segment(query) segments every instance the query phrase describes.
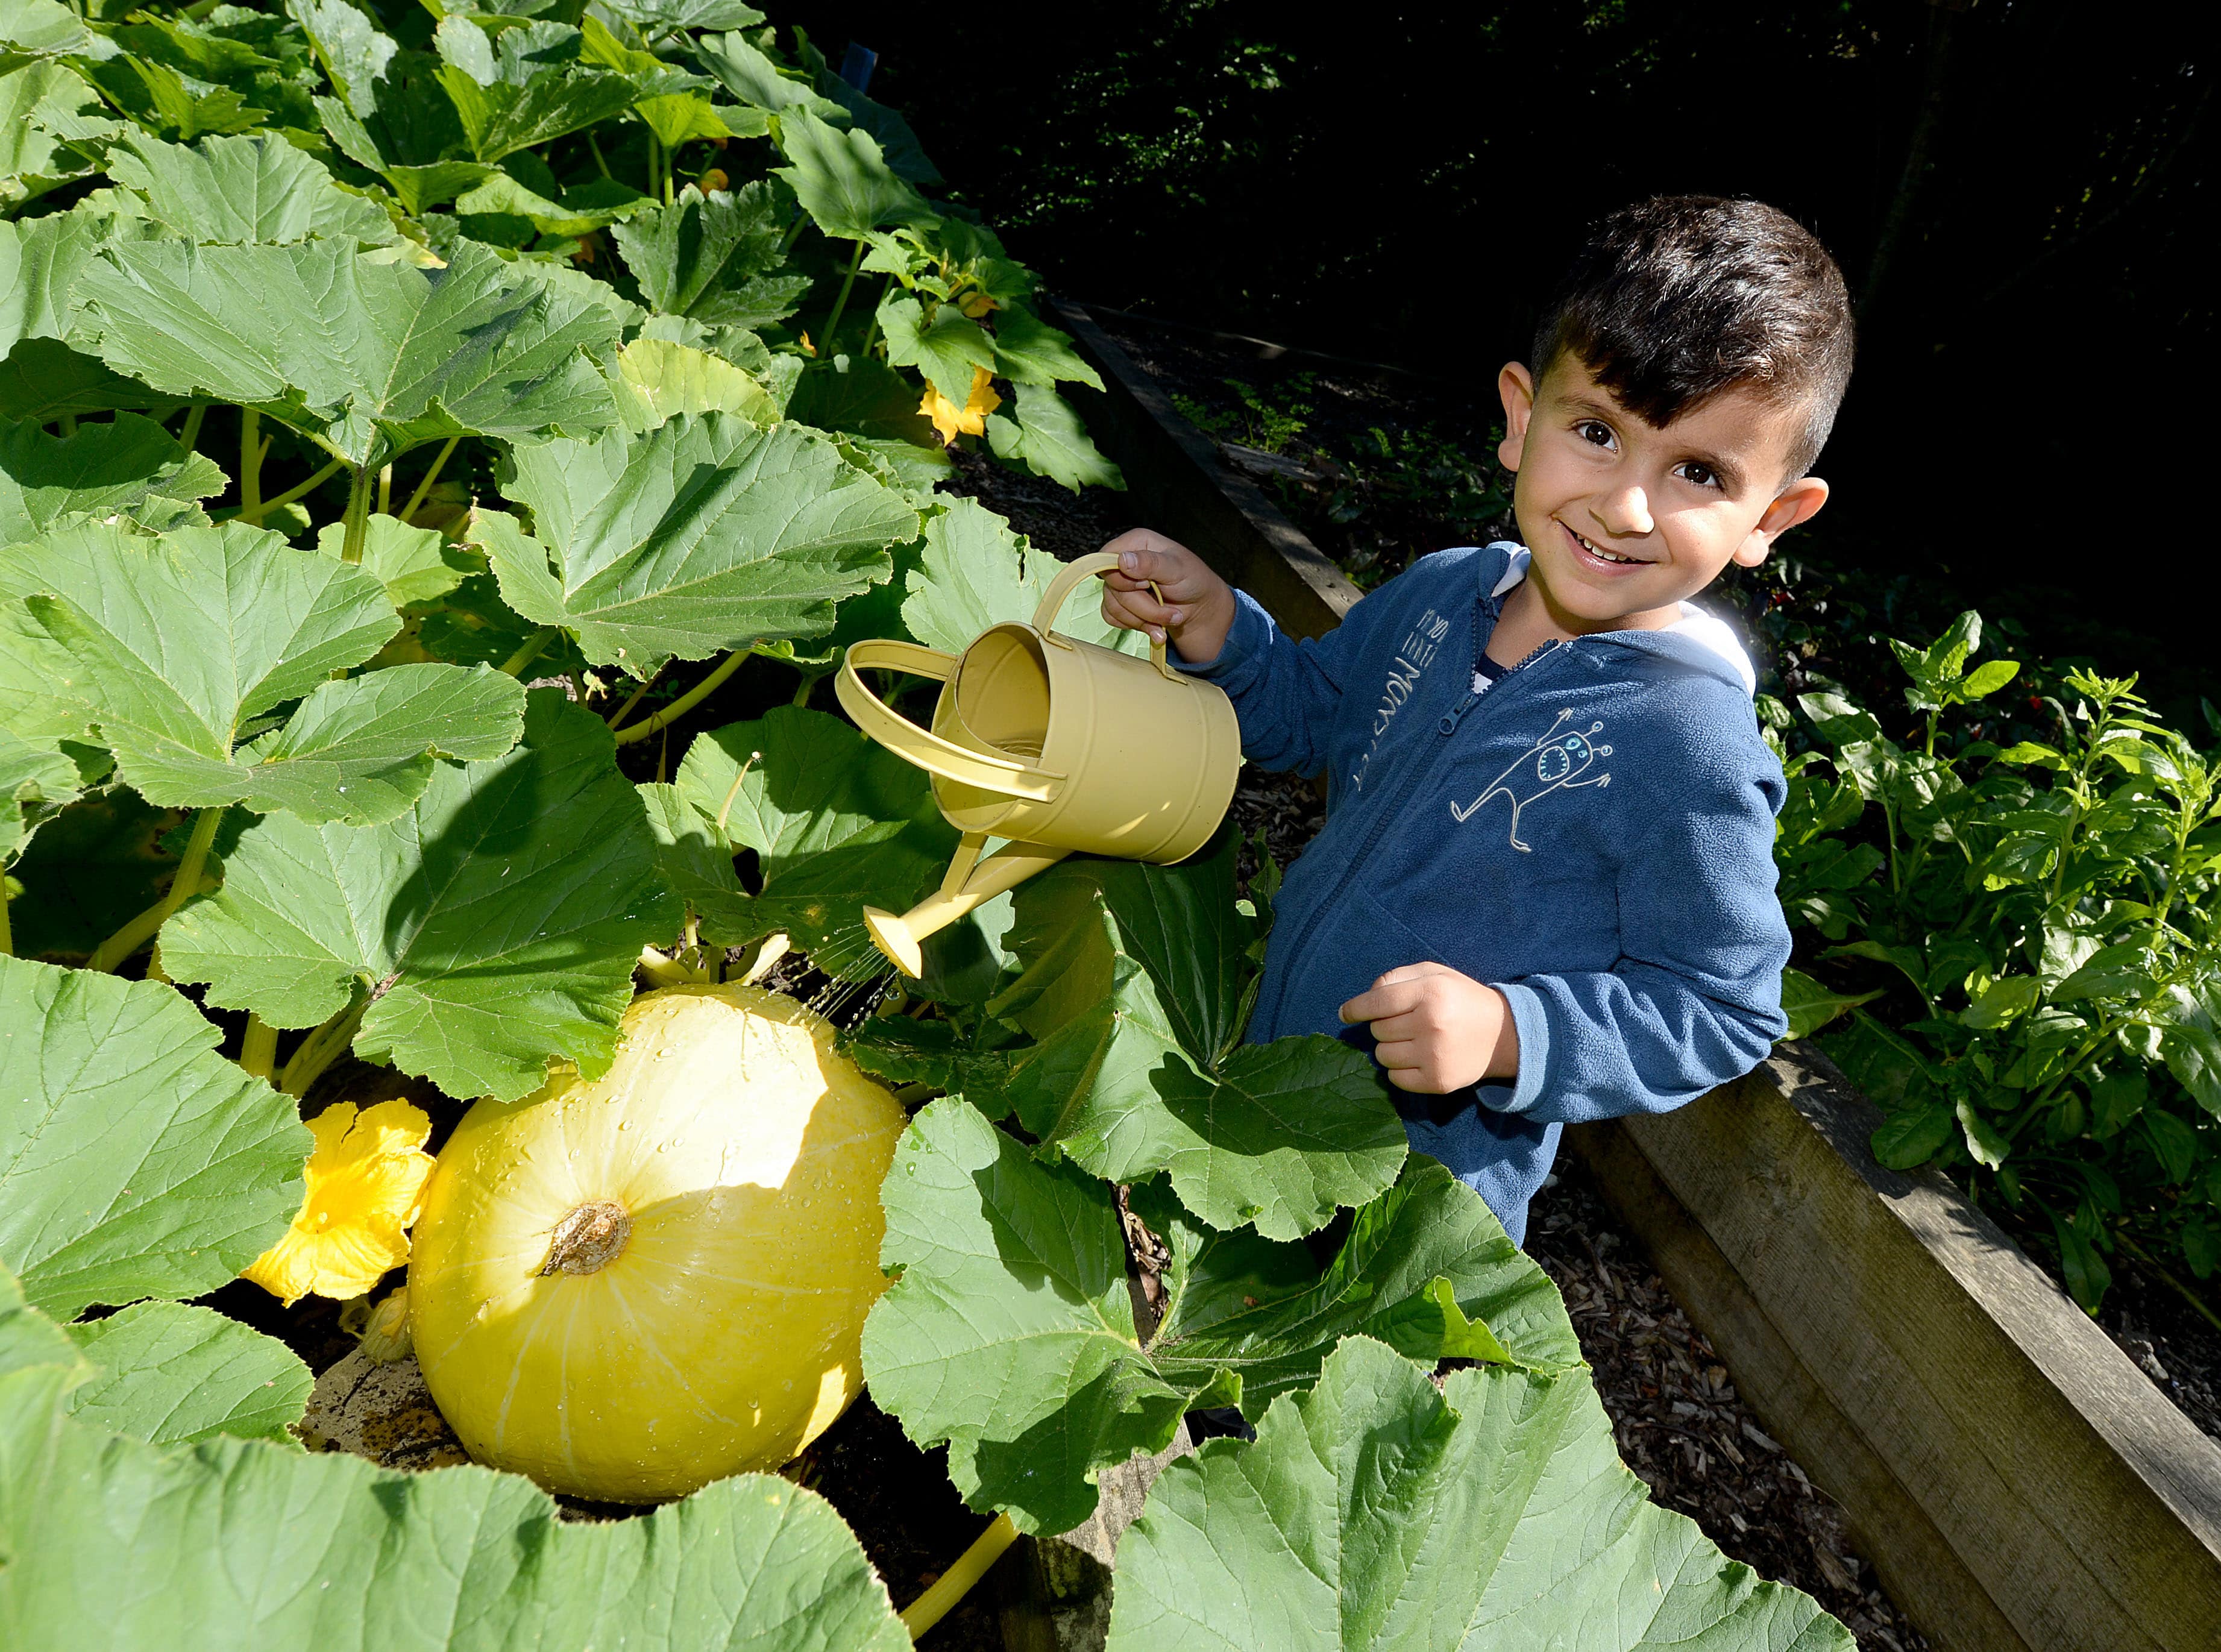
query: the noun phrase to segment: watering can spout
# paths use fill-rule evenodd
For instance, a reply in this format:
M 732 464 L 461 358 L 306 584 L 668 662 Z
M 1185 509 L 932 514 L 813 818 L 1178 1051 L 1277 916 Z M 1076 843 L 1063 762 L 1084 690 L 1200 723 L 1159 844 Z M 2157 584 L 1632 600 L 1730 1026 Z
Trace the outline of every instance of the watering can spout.
M 966 834 L 939 890 L 900 916 L 867 904 L 863 910 L 867 929 L 879 951 L 913 979 L 923 973 L 922 941 L 967 915 L 982 904 L 1061 860 L 1070 851 L 1014 842 L 982 859 L 985 834 Z

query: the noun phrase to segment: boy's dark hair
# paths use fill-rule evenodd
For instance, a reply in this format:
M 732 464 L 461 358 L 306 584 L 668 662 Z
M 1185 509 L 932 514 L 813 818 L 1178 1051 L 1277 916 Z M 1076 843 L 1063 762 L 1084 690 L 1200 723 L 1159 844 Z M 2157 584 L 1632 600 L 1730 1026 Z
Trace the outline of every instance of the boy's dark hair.
M 1761 203 L 1703 196 L 1655 197 L 1612 213 L 1595 225 L 1546 310 L 1534 343 L 1534 369 L 1538 383 L 1561 352 L 1571 352 L 1630 410 L 1660 428 L 1685 410 L 1731 388 L 1750 387 L 1780 404 L 1804 404 L 1805 428 L 1788 458 L 1787 480 L 1806 474 L 1827 439 L 1851 372 L 1855 329 L 1846 286 L 1837 265 L 1817 238 L 1786 214 Z

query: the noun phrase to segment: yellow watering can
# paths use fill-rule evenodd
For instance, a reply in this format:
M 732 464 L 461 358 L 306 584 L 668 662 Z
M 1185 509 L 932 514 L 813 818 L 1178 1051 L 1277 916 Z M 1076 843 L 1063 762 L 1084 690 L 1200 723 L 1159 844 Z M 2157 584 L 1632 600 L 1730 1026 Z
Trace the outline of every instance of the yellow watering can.
M 939 891 L 900 917 L 867 905 L 863 913 L 875 945 L 907 975 L 922 973 L 920 941 L 1076 850 L 1168 865 L 1194 853 L 1213 835 L 1232 797 L 1240 760 L 1239 729 L 1231 704 L 1219 688 L 1173 670 L 1158 643 L 1148 661 L 1063 635 L 1051 629 L 1065 600 L 1085 581 L 1117 564 L 1116 554 L 1096 553 L 1067 565 L 1049 586 L 1031 623 L 996 624 L 956 654 L 896 640 L 862 641 L 849 647 L 835 685 L 841 704 L 868 736 L 932 775 L 935 804 L 962 839 Z M 858 672 L 886 667 L 943 682 L 929 732 L 896 713 L 865 686 Z M 989 835 L 1009 841 L 983 859 Z

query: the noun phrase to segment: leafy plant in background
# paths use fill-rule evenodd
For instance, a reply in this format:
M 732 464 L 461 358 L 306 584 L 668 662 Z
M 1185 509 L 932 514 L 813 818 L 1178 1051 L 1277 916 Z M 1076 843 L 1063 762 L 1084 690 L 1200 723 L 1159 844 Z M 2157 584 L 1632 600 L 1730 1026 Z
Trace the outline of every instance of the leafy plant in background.
M 368 1273 L 391 1258 L 422 1169 L 404 1103 L 385 1144 L 416 1180 L 341 1197 L 336 1138 L 314 1166 L 298 1104 L 349 1063 L 389 1066 L 457 1098 L 527 1096 L 558 1062 L 604 1073 L 635 985 L 709 979 L 787 936 L 851 1016 L 880 997 L 860 915 L 931 888 L 954 844 L 921 776 L 806 702 L 844 636 L 903 632 L 940 647 L 1034 610 L 1050 570 L 998 516 L 934 491 L 959 438 L 1069 484 L 1115 480 L 1056 385 L 1090 379 L 990 230 L 920 193 L 939 181 L 909 128 L 736 0 L 381 14 L 335 0 L 116 14 L 5 0 L 0 385 L 0 1639 L 12 1644 L 365 1644 L 902 1646 L 933 1614 L 903 1618 L 825 1501 L 774 1476 L 741 1475 L 639 1520 L 577 1530 L 524 1481 L 475 1467 L 410 1476 L 293 1448 L 309 1373 L 281 1343 L 192 1300 L 242 1273 L 341 1289 L 285 1236 L 374 1216 Z M 1266 917 L 1236 901 L 1230 842 L 1174 869 L 1073 861 L 936 939 L 928 979 L 848 1029 L 851 1048 L 918 1105 L 883 1192 L 891 1286 L 866 1331 L 870 1385 L 999 1532 L 1065 1530 L 1091 1512 L 1099 1472 L 1167 1442 L 1187 1408 L 1235 1404 L 1260 1422 L 1255 1447 L 1221 1442 L 1164 1477 L 1136 1552 L 1180 1522 L 1210 1524 L 1214 1554 L 1267 1561 L 1290 1537 L 1342 1580 L 1335 1599 L 1304 1600 L 1304 1633 L 1389 1645 L 1450 1610 L 1473 1645 L 1514 1621 L 1599 1649 L 1685 1641 L 1849 1645 L 1811 1601 L 1730 1563 L 1619 1465 L 1561 1302 L 1469 1189 L 1414 1159 L 1369 1061 L 1330 1038 L 1241 1042 Z M 1179 1571 L 1178 1547 L 1137 1561 L 1112 1632 L 1146 1645 L 1169 1599 L 1202 1605 L 1241 1645 L 1286 1646 L 1286 1603 Z M 648 784 L 620 770 L 622 748 L 668 730 L 756 656 L 795 672 L 754 716 L 666 747 Z M 1127 1210 L 1162 1243 L 1160 1298 L 1136 1317 Z M 1284 1488 L 1238 1515 L 1213 1488 L 1256 1467 Z M 628 720 L 661 673 L 688 683 L 650 716 Z M 1424 1374 L 1444 1355 L 1478 1361 L 1438 1395 Z
M 1805 929 L 1812 972 L 1786 978 L 1795 1034 L 1850 1017 L 1824 1045 L 1888 1117 L 1874 1140 L 1878 1159 L 1898 1169 L 1932 1161 L 1959 1170 L 2055 1244 L 2068 1288 L 2094 1312 L 2111 1280 L 2106 1255 L 2123 1250 L 2156 1270 L 2211 1318 L 2213 1310 L 2173 1269 L 2210 1280 L 2221 1260 L 2221 935 L 2216 932 L 2216 867 L 2221 867 L 2221 778 L 2213 755 L 2152 718 L 2128 680 L 2071 667 L 2054 691 L 2029 697 L 2049 723 L 2049 738 L 1998 742 L 1969 736 L 1967 722 L 2003 723 L 1989 699 L 2019 678 L 2018 661 L 1970 662 L 1981 641 L 1981 620 L 1970 611 L 1925 650 L 1893 641 L 1920 733 L 1906 746 L 1888 740 L 1876 718 L 1833 690 L 1804 693 L 1798 703 L 1822 748 L 1792 755 L 1779 851 L 1785 907 Z

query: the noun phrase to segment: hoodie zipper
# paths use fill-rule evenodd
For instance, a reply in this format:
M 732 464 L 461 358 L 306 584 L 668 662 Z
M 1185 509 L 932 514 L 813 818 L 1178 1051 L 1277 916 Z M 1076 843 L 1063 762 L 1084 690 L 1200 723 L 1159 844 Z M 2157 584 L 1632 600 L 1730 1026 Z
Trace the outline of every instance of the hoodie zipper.
M 1378 812 L 1360 848 L 1329 892 L 1319 903 L 1295 941 L 1291 955 L 1301 954 L 1325 916 L 1341 899 L 1369 860 L 1390 823 L 1423 782 L 1433 776 L 1448 747 L 1448 737 L 1483 697 L 1472 691 L 1469 671 L 1464 696 L 1437 723 L 1438 744 L 1422 761 L 1414 761 L 1404 783 Z M 1498 679 L 1490 691 L 1491 699 L 1498 698 L 1512 679 L 1548 656 L 1563 654 L 1567 646 L 1559 639 L 1548 640 Z M 1273 1004 L 1271 1024 L 1277 1027 L 1287 991 L 1288 972 L 1284 969 Z M 1476 662 L 1485 648 L 1476 616 L 1474 654 Z

